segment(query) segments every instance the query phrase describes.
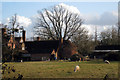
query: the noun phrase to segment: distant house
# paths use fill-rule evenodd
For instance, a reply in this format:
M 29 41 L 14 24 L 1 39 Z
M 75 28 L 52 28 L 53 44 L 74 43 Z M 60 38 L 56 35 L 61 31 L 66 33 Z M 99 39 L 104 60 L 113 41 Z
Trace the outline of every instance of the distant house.
M 32 61 L 39 60 L 47 60 L 51 59 L 51 56 L 54 56 L 55 58 L 56 59 L 60 58 L 58 59 L 70 58 L 73 54 L 77 53 L 77 49 L 75 45 L 69 41 L 63 40 L 64 39 L 58 40 L 44 40 L 44 41 L 42 40 L 41 42 L 40 37 L 35 38 L 38 40 L 32 41 L 26 41 L 26 32 L 24 29 L 22 32 L 22 37 L 15 37 L 13 38 L 12 34 L 9 39 L 7 44 L 10 49 L 15 49 L 15 48 L 19 49 L 20 54 L 22 55 L 22 59 L 25 60 L 34 60 Z M 2 32 L 6 33 L 5 31 Z
M 29 58 L 29 56 L 31 60 L 42 60 L 42 61 L 51 59 L 52 55 L 54 55 L 56 60 L 58 57 L 59 59 L 70 58 L 73 54 L 77 53 L 76 48 L 72 48 L 74 47 L 72 43 L 69 41 L 63 41 L 63 42 L 61 45 L 60 42 L 61 44 L 60 40 L 46 40 L 44 41 L 26 41 L 22 47 L 24 47 L 24 48 L 23 52 L 25 50 L 28 52 L 24 54 L 23 55 L 23 56 Z M 65 45 L 66 44 L 68 45 Z M 73 47 L 70 47 L 71 46 Z
M 120 52 L 120 45 L 98 45 L 100 46 L 96 46 L 95 49 L 94 51 L 93 49 L 93 53 L 92 56 L 94 56 L 96 58 L 102 58 L 108 53 L 113 53 Z
M 31 60 L 49 60 L 52 53 L 54 50 L 54 54 L 57 58 L 57 53 L 56 53 L 59 46 L 59 41 L 57 40 L 49 40 L 47 41 L 27 41 L 23 44 L 25 44 L 24 48 L 25 46 L 25 50 L 29 51 L 28 52 L 27 55 L 25 53 L 23 56 L 26 56 L 28 55 L 29 58 L 30 56 Z

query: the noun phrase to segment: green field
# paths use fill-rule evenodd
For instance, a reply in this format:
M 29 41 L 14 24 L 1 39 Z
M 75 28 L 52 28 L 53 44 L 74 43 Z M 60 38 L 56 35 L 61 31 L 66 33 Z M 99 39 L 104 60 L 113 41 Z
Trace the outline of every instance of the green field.
M 17 77 L 18 74 L 22 74 L 23 76 L 23 78 L 104 78 L 107 73 L 110 79 L 111 78 L 117 78 L 118 76 L 118 62 L 111 62 L 110 64 L 106 64 L 102 61 L 89 61 L 77 62 L 73 62 L 57 61 L 44 61 L 46 62 L 42 61 L 43 62 L 39 61 L 37 62 L 16 62 L 4 63 L 7 64 L 12 67 L 13 65 L 15 69 L 15 72 L 12 72 L 12 71 L 9 73 L 6 71 L 3 75 L 2 77 L 5 78 L 10 78 Z M 80 70 L 78 72 L 74 72 L 74 69 L 76 65 L 80 64 L 78 65 L 80 65 Z

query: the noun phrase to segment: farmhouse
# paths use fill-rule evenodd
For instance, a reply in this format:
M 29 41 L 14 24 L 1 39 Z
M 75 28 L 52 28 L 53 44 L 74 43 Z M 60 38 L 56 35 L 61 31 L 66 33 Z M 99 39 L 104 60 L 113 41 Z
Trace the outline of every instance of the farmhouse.
M 50 40 L 46 41 L 27 41 L 24 43 L 22 43 L 26 46 L 22 46 L 22 48 L 25 47 L 25 48 L 21 50 L 25 50 L 29 52 L 27 54 L 23 54 L 24 57 L 30 57 L 32 61 L 33 60 L 49 60 L 51 55 L 54 54 L 57 59 L 57 52 L 56 54 L 57 50 L 57 49 L 59 45 L 59 41 L 57 40 Z
M 10 49 L 14 49 L 16 48 L 18 49 L 20 54 L 22 55 L 21 59 L 29 61 L 28 60 L 46 60 L 55 59 L 53 60 L 60 58 L 58 59 L 70 58 L 73 54 L 77 53 L 77 49 L 75 45 L 69 41 L 63 40 L 64 39 L 58 40 L 40 40 L 40 37 L 37 37 L 37 40 L 31 41 L 26 41 L 26 32 L 24 29 L 22 32 L 22 37 L 13 37 L 13 35 L 11 35 L 9 39 L 7 44 Z M 4 29 L 2 29 L 3 33 L 3 35 L 6 34 L 6 30 Z
M 111 53 L 115 53 L 120 52 L 120 45 L 98 45 L 100 46 L 96 46 L 94 51 L 93 52 L 93 56 L 95 56 L 97 58 L 103 58 L 106 54 Z

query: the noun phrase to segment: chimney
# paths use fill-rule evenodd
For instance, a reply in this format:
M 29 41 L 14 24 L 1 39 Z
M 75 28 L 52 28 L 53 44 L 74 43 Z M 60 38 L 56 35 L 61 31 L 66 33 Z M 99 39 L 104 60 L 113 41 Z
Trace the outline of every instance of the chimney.
M 26 31 L 24 29 L 22 34 L 23 40 L 24 43 L 26 40 Z
M 40 37 L 37 37 L 37 41 L 40 41 Z
M 21 43 L 23 43 L 23 37 L 21 37 L 20 42 Z
M 25 45 L 26 44 L 22 43 L 22 50 L 25 50 Z

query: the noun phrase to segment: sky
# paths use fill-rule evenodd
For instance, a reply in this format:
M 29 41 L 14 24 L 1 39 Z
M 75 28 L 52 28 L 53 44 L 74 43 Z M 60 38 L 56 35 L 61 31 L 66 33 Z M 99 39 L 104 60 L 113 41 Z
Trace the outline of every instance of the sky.
M 85 21 L 84 22 L 82 26 L 86 28 L 89 32 L 89 34 L 94 34 L 94 28 L 97 27 L 98 31 L 99 32 L 100 32 L 107 29 L 107 28 L 111 28 L 110 27 L 117 24 L 118 16 L 118 2 L 2 2 L 2 20 L 0 18 L 0 23 L 1 21 L 6 24 L 8 24 L 9 20 L 10 19 L 12 15 L 17 14 L 18 16 L 18 20 L 20 23 L 20 24 L 24 26 L 27 32 L 27 37 L 31 37 L 33 36 L 32 27 L 35 21 L 35 16 L 37 15 L 37 11 L 39 10 L 41 11 L 45 8 L 49 9 L 50 8 L 53 6 L 59 5 L 60 4 L 64 6 L 65 8 L 74 13 L 75 12 L 79 14 L 80 14 L 81 18 Z

